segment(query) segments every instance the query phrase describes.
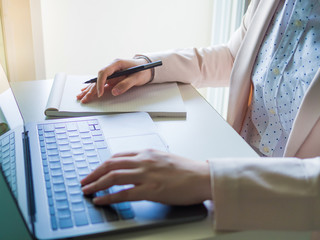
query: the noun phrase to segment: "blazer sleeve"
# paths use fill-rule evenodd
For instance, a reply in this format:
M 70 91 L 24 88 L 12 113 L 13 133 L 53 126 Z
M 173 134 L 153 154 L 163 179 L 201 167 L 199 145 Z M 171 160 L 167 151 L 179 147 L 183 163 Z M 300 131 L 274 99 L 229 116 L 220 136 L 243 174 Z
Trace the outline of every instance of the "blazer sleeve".
M 263 229 L 270 230 L 303 230 L 307 231 L 320 229 L 320 157 L 307 159 L 289 158 L 278 158 L 226 159 L 214 159 L 210 160 L 210 170 L 213 177 L 213 194 L 215 205 L 215 226 L 217 230 L 259 230 Z

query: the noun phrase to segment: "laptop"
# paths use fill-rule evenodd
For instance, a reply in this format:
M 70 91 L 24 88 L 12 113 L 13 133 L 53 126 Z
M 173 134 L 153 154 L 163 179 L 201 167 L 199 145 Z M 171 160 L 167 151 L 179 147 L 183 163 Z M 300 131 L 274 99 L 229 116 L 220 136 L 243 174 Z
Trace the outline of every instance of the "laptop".
M 54 239 L 76 237 L 95 234 L 112 233 L 193 221 L 205 218 L 207 214 L 207 210 L 203 204 L 188 206 L 171 206 L 148 201 L 126 202 L 100 207 L 94 205 L 91 198 L 83 195 L 81 189 L 80 180 L 109 158 L 113 154 L 118 152 L 151 148 L 165 151 L 169 151 L 167 146 L 157 132 L 154 123 L 147 113 L 143 112 L 111 115 L 49 120 L 24 124 L 20 111 L 11 88 L 4 74 L 0 75 L 0 185 L 5 183 L 10 192 L 1 193 L 1 202 L 12 202 L 16 209 L 12 212 L 20 213 L 9 217 L 18 218 L 14 221 L 23 224 L 33 238 L 42 239 Z M 115 186 L 95 194 L 102 195 L 118 191 L 131 186 Z M 0 204 L 1 213 L 7 205 Z M 2 185 L 0 189 L 6 189 Z

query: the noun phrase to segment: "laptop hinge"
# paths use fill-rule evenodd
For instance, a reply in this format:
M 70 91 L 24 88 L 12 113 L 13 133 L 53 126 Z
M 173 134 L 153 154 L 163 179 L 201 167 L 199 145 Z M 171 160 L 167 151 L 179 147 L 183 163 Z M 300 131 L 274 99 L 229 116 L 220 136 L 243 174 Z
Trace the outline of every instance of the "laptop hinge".
M 24 131 L 26 132 L 22 133 L 24 153 L 26 176 L 27 197 L 28 201 L 28 208 L 29 214 L 32 224 L 32 232 L 35 233 L 34 229 L 35 215 L 35 202 L 34 195 L 33 182 L 32 173 L 31 162 L 30 149 L 28 131 Z

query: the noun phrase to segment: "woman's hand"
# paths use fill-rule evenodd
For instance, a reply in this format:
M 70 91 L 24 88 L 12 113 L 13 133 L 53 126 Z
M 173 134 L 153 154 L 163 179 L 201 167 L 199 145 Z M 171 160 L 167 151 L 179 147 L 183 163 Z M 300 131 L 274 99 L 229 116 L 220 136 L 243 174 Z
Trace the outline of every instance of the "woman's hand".
M 81 101 L 81 103 L 87 103 L 97 98 L 102 96 L 106 90 L 110 90 L 113 95 L 117 96 L 124 93 L 128 90 L 134 86 L 140 86 L 145 84 L 150 81 L 151 77 L 151 69 L 139 72 L 126 76 L 110 79 L 107 80 L 107 77 L 118 71 L 122 70 L 143 64 L 148 62 L 144 59 L 131 59 L 129 60 L 116 60 L 112 63 L 99 71 L 98 76 L 97 83 L 90 84 L 81 90 L 81 93 L 77 94 L 77 99 Z
M 209 163 L 205 162 L 189 160 L 169 153 L 152 150 L 117 154 L 103 163 L 94 171 L 81 181 L 83 193 L 86 195 L 92 194 L 98 191 L 106 189 L 114 185 L 123 185 L 132 184 L 133 187 L 116 193 L 94 198 L 93 202 L 98 205 L 102 205 L 126 201 L 148 200 L 167 204 L 178 205 L 188 205 L 200 203 L 211 198 Z

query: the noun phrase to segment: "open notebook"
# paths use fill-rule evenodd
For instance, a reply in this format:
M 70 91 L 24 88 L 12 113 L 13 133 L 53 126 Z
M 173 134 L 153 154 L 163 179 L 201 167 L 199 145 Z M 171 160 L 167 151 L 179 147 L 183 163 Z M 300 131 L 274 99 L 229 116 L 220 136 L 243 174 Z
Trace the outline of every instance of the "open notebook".
M 82 88 L 86 86 L 84 82 L 90 78 L 90 76 L 83 76 L 69 75 L 62 73 L 60 73 L 55 76 L 50 95 L 48 99 L 47 106 L 45 112 L 46 116 L 84 116 L 111 113 L 140 112 L 148 112 L 151 117 L 186 117 L 186 112 L 185 107 L 178 87 L 176 83 L 155 84 L 148 84 L 144 86 L 132 88 L 129 91 L 122 95 L 115 97 L 109 92 L 105 93 L 102 97 L 86 104 L 82 104 L 76 99 L 76 95 L 80 93 Z

